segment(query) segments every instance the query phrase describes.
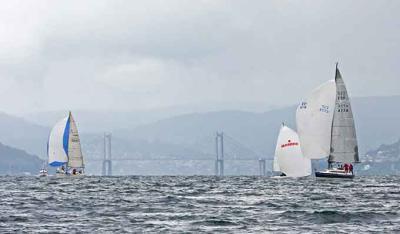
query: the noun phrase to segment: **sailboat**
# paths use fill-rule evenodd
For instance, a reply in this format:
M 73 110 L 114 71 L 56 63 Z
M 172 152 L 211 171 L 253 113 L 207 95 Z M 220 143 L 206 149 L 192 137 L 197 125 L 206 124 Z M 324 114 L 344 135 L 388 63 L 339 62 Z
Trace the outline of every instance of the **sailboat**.
M 281 176 L 294 177 L 303 177 L 311 175 L 311 160 L 303 156 L 300 146 L 300 143 L 298 135 L 295 131 L 288 127 L 282 124 L 277 141 L 274 160 L 273 170 L 276 172 L 280 172 Z
M 319 159 L 328 158 L 328 168 L 323 171 L 319 171 L 315 172 L 316 177 L 345 178 L 354 178 L 353 171 L 345 170 L 340 166 L 343 164 L 350 164 L 359 162 L 358 146 L 354 121 L 352 110 L 346 87 L 337 64 L 336 67 L 335 79 L 327 82 L 323 84 L 313 91 L 307 101 L 303 101 L 297 108 L 296 116 L 297 128 L 301 144 L 301 148 L 304 156 L 310 159 Z
M 37 176 L 41 177 L 45 177 L 48 176 L 48 172 L 46 168 L 46 162 L 44 162 L 42 167 L 40 171 L 39 170 L 39 175 Z
M 47 149 L 49 166 L 57 168 L 57 175 L 63 176 L 64 175 L 83 175 L 85 169 L 79 136 L 76 124 L 71 112 L 69 112 L 68 116 L 62 119 L 52 128 L 48 141 Z

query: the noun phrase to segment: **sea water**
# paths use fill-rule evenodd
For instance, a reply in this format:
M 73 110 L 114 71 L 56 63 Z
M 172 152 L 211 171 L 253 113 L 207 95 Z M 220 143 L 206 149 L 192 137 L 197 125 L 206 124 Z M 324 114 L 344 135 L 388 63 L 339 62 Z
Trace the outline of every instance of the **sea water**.
M 305 178 L 301 179 L 256 177 L 226 177 L 200 176 L 178 177 L 171 176 L 147 177 L 90 177 L 68 178 L 8 177 L 0 177 L 0 232 L 15 232 L 104 233 L 138 232 L 163 233 L 264 233 L 274 232 L 287 233 L 355 232 L 359 233 L 368 232 L 400 232 L 400 177 L 357 177 L 351 180 Z

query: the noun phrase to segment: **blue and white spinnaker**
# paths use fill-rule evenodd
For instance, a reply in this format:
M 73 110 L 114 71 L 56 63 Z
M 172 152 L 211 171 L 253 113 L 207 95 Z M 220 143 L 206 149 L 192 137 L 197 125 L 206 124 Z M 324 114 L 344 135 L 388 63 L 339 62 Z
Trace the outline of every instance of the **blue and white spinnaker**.
M 58 122 L 56 124 L 51 131 L 48 142 L 48 150 L 49 166 L 56 167 L 65 166 L 68 168 L 84 168 L 83 158 L 82 154 L 79 136 L 76 124 L 70 112 L 69 115 Z

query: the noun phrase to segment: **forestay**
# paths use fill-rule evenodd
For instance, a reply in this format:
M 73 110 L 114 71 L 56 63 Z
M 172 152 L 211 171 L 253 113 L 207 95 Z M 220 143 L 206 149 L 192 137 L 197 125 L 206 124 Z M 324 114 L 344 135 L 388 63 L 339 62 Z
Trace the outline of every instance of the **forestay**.
M 336 89 L 336 85 L 334 80 L 330 80 L 315 89 L 307 100 L 302 102 L 298 107 L 296 113 L 296 119 L 297 129 L 301 144 L 301 148 L 304 156 L 310 159 L 319 159 L 328 157 L 330 152 L 331 135 L 331 131 L 335 105 Z
M 311 175 L 311 160 L 303 156 L 300 146 L 299 138 L 296 132 L 289 128 L 283 125 L 280 130 L 277 142 L 275 153 L 275 157 L 279 166 L 280 171 L 286 174 L 286 176 L 293 177 L 300 177 L 307 176 Z

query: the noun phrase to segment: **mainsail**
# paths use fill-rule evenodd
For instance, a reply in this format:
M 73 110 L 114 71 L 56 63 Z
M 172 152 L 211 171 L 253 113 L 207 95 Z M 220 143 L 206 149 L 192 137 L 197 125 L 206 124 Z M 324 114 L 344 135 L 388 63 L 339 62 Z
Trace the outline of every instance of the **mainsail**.
M 330 80 L 315 89 L 307 100 L 302 102 L 298 107 L 296 113 L 296 119 L 297 129 L 301 143 L 301 148 L 304 156 L 310 159 L 320 159 L 328 157 L 330 152 L 331 132 L 332 122 L 334 113 L 336 92 L 336 85 L 334 80 Z
M 83 168 L 84 166 L 79 137 L 77 128 L 74 120 L 70 112 L 69 115 L 61 120 L 55 125 L 51 131 L 48 142 L 48 149 L 49 165 L 55 167 L 59 167 L 66 164 L 70 168 Z
M 356 133 L 353 115 L 351 106 L 346 87 L 340 73 L 339 69 L 336 67 L 335 79 L 337 92 L 336 97 L 336 103 L 334 115 L 333 119 L 331 140 L 330 149 L 330 153 L 328 161 L 331 163 L 336 162 L 348 163 L 359 162 L 358 146 L 357 142 Z
M 301 177 L 311 175 L 311 160 L 303 156 L 300 146 L 299 137 L 295 131 L 283 125 L 282 126 L 278 138 L 275 153 L 275 157 L 277 161 L 280 171 L 286 174 L 286 176 L 293 177 Z
M 69 116 L 70 124 L 69 132 L 68 153 L 68 158 L 69 156 L 68 163 L 68 167 L 71 168 L 83 168 L 84 166 L 83 158 L 82 154 L 80 141 L 76 124 L 74 119 L 70 112 Z

